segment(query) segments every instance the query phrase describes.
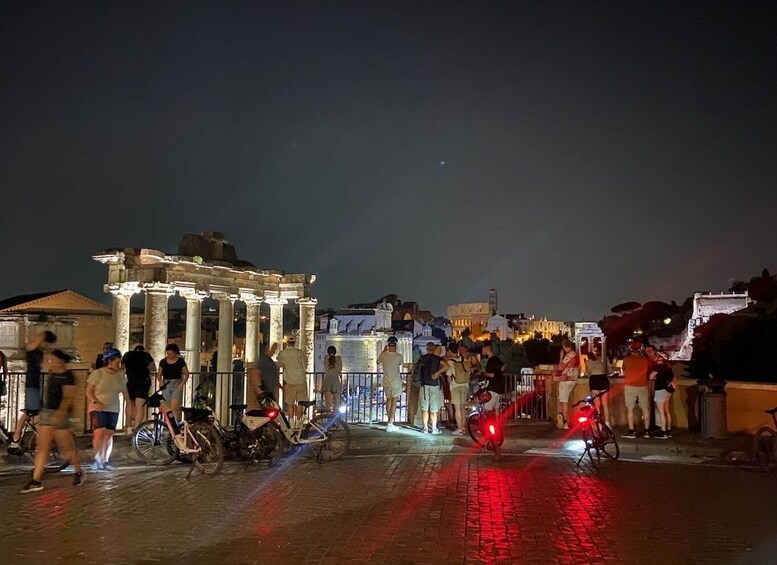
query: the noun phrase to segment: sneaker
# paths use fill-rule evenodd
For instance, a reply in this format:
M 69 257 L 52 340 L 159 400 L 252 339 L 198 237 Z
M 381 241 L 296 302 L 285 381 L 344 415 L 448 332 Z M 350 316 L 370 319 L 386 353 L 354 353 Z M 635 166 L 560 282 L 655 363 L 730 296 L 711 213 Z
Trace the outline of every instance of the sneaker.
M 465 436 L 466 434 L 467 433 L 463 430 L 458 429 L 454 431 L 453 430 L 452 435 L 459 436 Z
M 628 430 L 627 433 L 621 435 L 621 437 L 625 438 L 634 439 L 637 437 L 635 432 L 633 431 L 635 430 Z
M 8 443 L 7 449 L 10 451 L 11 450 L 20 450 L 21 448 L 20 444 L 19 443 L 15 441 L 10 441 L 12 442 Z
M 563 417 L 561 413 L 557 414 L 556 423 L 556 427 L 559 429 L 563 429 L 564 423 Z
M 666 432 L 661 432 L 653 436 L 657 439 L 669 439 L 670 435 Z
M 643 437 L 646 439 L 651 439 L 652 436 L 651 436 L 649 431 L 646 430 L 642 436 Z
M 109 463 L 106 462 L 102 464 L 102 469 L 106 471 L 111 471 L 115 470 L 114 466 L 113 466 Z
M 424 426 L 420 431 L 420 433 L 425 434 L 429 433 L 428 432 L 427 428 Z
M 386 432 L 393 432 L 397 430 L 397 428 L 393 423 L 389 423 L 386 427 Z
M 562 429 L 567 430 L 569 430 L 569 424 L 566 422 L 564 422 L 562 428 Z
M 74 485 L 72 486 L 78 486 L 82 485 L 85 479 L 85 477 L 82 471 L 79 472 L 75 473 L 74 472 L 73 480 L 72 484 Z
M 442 431 L 441 430 L 436 428 L 431 432 L 433 436 L 434 435 L 441 435 L 442 433 Z
M 40 481 L 30 480 L 20 492 L 25 493 L 41 491 L 43 490 L 43 485 Z
M 100 459 L 95 459 L 90 466 L 90 470 L 95 471 L 99 471 L 103 469 L 102 463 L 98 460 Z

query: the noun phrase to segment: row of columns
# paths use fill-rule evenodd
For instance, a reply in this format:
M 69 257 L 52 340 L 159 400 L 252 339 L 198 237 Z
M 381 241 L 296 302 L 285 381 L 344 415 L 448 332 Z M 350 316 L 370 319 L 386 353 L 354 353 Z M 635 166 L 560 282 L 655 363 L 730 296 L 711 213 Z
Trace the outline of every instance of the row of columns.
M 177 292 L 186 300 L 185 361 L 192 371 L 198 371 L 200 366 L 201 330 L 201 301 L 209 295 L 219 301 L 218 348 L 216 371 L 222 373 L 232 373 L 232 359 L 234 304 L 239 298 L 246 303 L 246 332 L 245 363 L 257 362 L 259 355 L 259 338 L 260 306 L 263 301 L 270 307 L 270 343 L 283 343 L 283 308 L 288 299 L 277 297 L 266 297 L 262 299 L 251 294 L 234 294 L 223 292 L 208 292 L 185 288 L 178 288 L 174 285 L 157 283 L 144 284 L 134 283 L 124 283 L 105 287 L 113 295 L 113 312 L 115 327 L 115 346 L 123 352 L 128 351 L 130 346 L 130 304 L 132 295 L 145 291 L 145 314 L 144 345 L 156 363 L 163 358 L 168 339 L 168 298 Z M 300 310 L 300 335 L 299 346 L 307 356 L 307 370 L 313 372 L 313 360 L 316 298 L 301 298 L 297 300 Z M 231 402 L 231 379 L 218 379 L 218 415 L 222 418 L 229 413 L 228 407 Z

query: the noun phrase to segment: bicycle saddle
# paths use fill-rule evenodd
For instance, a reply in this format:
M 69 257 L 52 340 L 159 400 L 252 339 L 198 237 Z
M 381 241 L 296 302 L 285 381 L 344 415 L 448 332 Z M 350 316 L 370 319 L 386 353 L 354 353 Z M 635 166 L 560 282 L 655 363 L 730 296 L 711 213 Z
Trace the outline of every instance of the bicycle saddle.
M 769 410 L 765 410 L 765 414 L 766 413 L 771 415 L 777 413 L 777 407 L 776 407 Z
M 232 404 L 229 406 L 230 410 L 238 410 L 236 411 L 244 410 L 247 408 L 247 404 Z
M 38 415 L 39 414 L 39 410 L 24 409 L 20 410 L 28 415 L 28 416 L 33 417 Z
M 315 406 L 316 402 L 314 401 L 297 401 L 297 403 L 298 405 L 306 408 L 308 407 Z

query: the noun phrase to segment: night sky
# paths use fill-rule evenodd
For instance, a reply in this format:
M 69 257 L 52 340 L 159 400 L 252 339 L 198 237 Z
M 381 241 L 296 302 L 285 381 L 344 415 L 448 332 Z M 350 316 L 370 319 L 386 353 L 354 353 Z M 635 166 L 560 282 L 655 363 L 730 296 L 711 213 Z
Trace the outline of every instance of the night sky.
M 499 289 L 500 310 L 567 320 L 600 318 L 612 305 L 628 300 L 682 300 L 695 290 L 726 290 L 730 278 L 747 278 L 777 264 L 777 2 L 359 2 L 3 2 L 0 6 L 0 297 L 65 288 L 102 300 L 106 270 L 89 257 L 107 247 L 150 247 L 175 253 L 180 235 L 211 229 L 225 232 L 242 257 L 262 267 L 317 274 L 319 306 L 338 307 L 376 299 L 390 291 L 443 315 L 446 304 L 486 300 L 489 287 Z

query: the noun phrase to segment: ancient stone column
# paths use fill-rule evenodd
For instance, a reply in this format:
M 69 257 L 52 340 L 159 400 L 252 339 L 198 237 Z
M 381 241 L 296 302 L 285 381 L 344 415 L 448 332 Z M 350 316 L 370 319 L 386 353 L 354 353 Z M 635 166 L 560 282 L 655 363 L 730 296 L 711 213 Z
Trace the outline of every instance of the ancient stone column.
M 168 315 L 168 299 L 172 292 L 170 285 L 159 283 L 154 283 L 145 287 L 145 317 L 144 340 L 145 347 L 157 364 L 164 356 L 167 343 Z
M 106 290 L 112 294 L 113 298 L 113 313 L 112 315 L 115 328 L 114 346 L 124 354 L 129 350 L 130 344 L 130 328 L 131 296 L 138 292 L 137 284 L 131 283 L 106 286 Z
M 283 328 L 283 307 L 287 301 L 281 298 L 274 297 L 264 299 L 270 305 L 270 319 L 269 342 L 270 346 L 275 343 L 279 344 L 278 351 L 282 350 L 283 344 L 283 339 L 284 335 Z
M 297 300 L 300 310 L 300 342 L 299 346 L 305 355 L 307 362 L 307 372 L 313 372 L 314 368 L 314 343 L 315 321 L 315 306 L 318 301 L 314 298 L 306 297 Z
M 201 306 L 204 295 L 192 292 L 190 293 L 180 293 L 186 300 L 186 318 L 185 341 L 185 359 L 190 372 L 200 372 L 201 334 Z
M 217 356 L 217 372 L 219 373 L 216 377 L 216 410 L 217 416 L 222 423 L 229 423 L 232 386 L 233 379 L 232 374 L 233 369 L 232 360 L 234 312 L 234 302 L 237 297 L 229 294 L 219 294 L 213 296 L 219 301 L 218 347 Z
M 240 297 L 245 301 L 246 307 L 246 331 L 245 360 L 246 364 L 257 362 L 259 357 L 259 338 L 260 306 L 261 302 L 256 297 L 246 296 Z

